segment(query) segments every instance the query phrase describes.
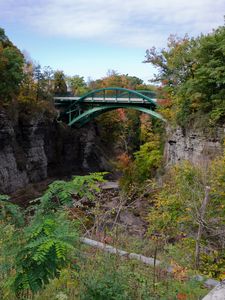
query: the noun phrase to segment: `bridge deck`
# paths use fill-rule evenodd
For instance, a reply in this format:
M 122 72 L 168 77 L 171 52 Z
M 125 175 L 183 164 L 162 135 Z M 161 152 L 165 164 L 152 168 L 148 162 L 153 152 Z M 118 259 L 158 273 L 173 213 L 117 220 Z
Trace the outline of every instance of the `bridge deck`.
M 83 98 L 82 103 L 124 103 L 136 103 L 136 104 L 140 103 L 151 104 L 150 102 L 144 99 L 138 98 L 134 98 L 116 97 L 118 98 L 112 97 L 88 97 L 84 99 Z M 70 102 L 75 102 L 79 100 L 81 98 L 79 97 L 54 97 L 55 104 L 58 105 Z M 151 99 L 155 102 L 158 101 L 155 99 Z

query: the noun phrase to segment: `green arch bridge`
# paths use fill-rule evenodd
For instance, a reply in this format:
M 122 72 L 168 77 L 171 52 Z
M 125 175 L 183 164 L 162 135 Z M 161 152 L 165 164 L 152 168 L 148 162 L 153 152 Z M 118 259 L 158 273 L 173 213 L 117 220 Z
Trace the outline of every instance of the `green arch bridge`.
M 56 107 L 60 112 L 60 119 L 68 123 L 69 127 L 75 124 L 80 127 L 95 118 L 101 114 L 115 109 L 122 108 L 127 108 L 137 110 L 148 114 L 161 120 L 165 122 L 165 120 L 159 113 L 155 112 L 158 106 L 156 98 L 155 100 L 155 95 L 152 91 L 142 90 L 132 90 L 124 88 L 116 87 L 106 87 L 108 88 L 97 89 L 90 92 L 82 96 L 75 97 L 67 96 L 58 96 L 54 97 L 54 103 Z

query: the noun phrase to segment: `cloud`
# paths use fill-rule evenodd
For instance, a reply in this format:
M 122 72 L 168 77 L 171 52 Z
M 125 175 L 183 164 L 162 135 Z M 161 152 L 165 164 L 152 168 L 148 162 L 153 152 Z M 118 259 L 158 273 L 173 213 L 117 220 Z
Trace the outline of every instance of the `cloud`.
M 62 36 L 70 39 L 95 40 L 106 43 L 123 45 L 121 46 L 147 48 L 153 45 L 160 46 L 164 46 L 167 38 L 170 33 L 176 33 L 183 36 L 187 31 L 191 35 L 196 35 L 202 32 L 205 33 L 218 26 L 223 24 L 223 13 L 225 10 L 225 4 L 224 0 L 188 0 L 126 0 L 50 0 L 7 0 L 9 1 L 0 0 L 0 19 L 6 19 L 12 22 L 22 23 L 45 35 L 54 36 Z

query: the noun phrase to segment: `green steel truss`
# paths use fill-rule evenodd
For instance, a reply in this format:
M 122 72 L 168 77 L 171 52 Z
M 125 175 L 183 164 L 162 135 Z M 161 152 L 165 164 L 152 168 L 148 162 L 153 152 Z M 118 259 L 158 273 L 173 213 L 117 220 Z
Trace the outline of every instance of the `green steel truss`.
M 94 90 L 82 96 L 78 97 L 54 97 L 54 101 L 55 105 L 60 111 L 60 118 L 68 123 L 69 126 L 75 125 L 82 126 L 105 112 L 120 108 L 127 108 L 137 110 L 146 113 L 163 121 L 167 121 L 158 113 L 154 111 L 159 106 L 154 98 L 154 93 L 150 91 L 139 91 L 116 87 L 110 87 Z

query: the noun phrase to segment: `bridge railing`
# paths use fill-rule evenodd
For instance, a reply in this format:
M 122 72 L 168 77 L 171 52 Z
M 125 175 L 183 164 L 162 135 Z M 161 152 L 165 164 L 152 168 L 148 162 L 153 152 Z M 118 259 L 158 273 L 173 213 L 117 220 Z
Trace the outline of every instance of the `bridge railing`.
M 146 90 L 130 90 L 125 88 L 115 87 L 109 87 L 107 88 L 103 88 L 91 91 L 80 97 L 78 96 L 70 97 L 66 96 L 64 97 L 60 96 L 54 97 L 55 105 L 63 105 L 71 103 L 71 106 L 75 106 L 77 102 L 87 103 L 91 102 L 102 103 L 120 102 L 121 103 L 147 103 L 151 104 L 155 107 L 157 105 L 155 96 L 154 92 Z

